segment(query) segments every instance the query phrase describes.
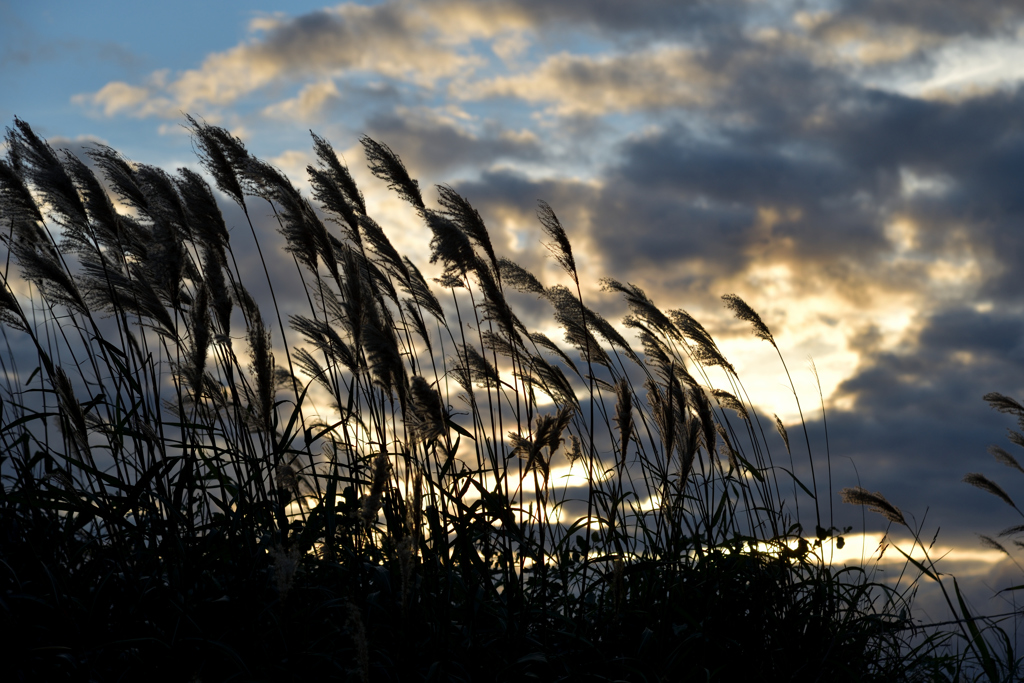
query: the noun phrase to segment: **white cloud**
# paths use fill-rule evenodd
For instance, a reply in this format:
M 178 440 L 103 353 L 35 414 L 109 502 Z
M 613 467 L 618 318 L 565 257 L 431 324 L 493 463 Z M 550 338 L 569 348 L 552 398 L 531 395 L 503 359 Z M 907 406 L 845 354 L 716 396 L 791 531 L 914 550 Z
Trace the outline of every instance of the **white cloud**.
M 1024 50 L 1019 37 L 980 40 L 964 40 L 951 43 L 936 53 L 933 70 L 923 79 L 908 78 L 898 89 L 908 95 L 932 98 L 961 94 L 969 96 L 986 93 L 1001 87 L 1012 87 L 1024 80 Z
M 938 46 L 947 39 L 941 36 L 916 27 L 883 25 L 859 19 L 846 19 L 829 24 L 818 32 L 823 41 L 820 45 L 831 50 L 842 59 L 855 63 L 870 65 L 898 62 L 928 49 Z
M 629 54 L 592 56 L 563 53 L 550 57 L 529 73 L 498 77 L 468 85 L 455 94 L 466 99 L 481 99 L 493 97 L 514 97 L 528 101 L 549 103 L 555 113 L 562 115 L 602 115 L 606 113 L 680 106 L 700 106 L 710 102 L 715 87 L 721 84 L 721 78 L 703 67 L 691 49 L 669 45 Z
M 109 83 L 95 93 L 74 95 L 71 99 L 73 103 L 82 106 L 91 106 L 108 117 L 127 112 L 138 115 L 151 107 L 151 99 L 153 94 L 149 88 L 132 85 L 119 81 Z
M 372 6 L 346 4 L 296 17 L 264 16 L 250 21 L 251 38 L 246 42 L 207 56 L 200 66 L 167 79 L 165 72 L 157 72 L 147 88 L 120 82 L 109 83 L 96 93 L 76 96 L 75 103 L 96 105 L 105 116 L 128 113 L 138 116 L 177 115 L 179 110 L 195 111 L 212 105 L 218 107 L 229 106 L 247 95 L 286 78 L 301 80 L 338 76 L 353 72 L 366 72 L 429 89 L 440 79 L 466 74 L 484 63 L 482 58 L 458 49 L 473 37 L 496 32 L 493 17 L 488 25 L 480 12 L 472 12 L 456 3 L 434 10 L 395 2 Z M 309 94 L 325 93 L 321 80 L 320 90 Z
M 296 97 L 266 107 L 262 113 L 269 118 L 291 121 L 307 121 L 315 119 L 320 115 L 326 106 L 340 98 L 340 94 L 332 79 L 305 85 Z
M 499 37 L 494 40 L 491 47 L 493 52 L 507 64 L 511 64 L 518 58 L 523 55 L 530 45 L 530 39 L 522 32 L 514 32 Z

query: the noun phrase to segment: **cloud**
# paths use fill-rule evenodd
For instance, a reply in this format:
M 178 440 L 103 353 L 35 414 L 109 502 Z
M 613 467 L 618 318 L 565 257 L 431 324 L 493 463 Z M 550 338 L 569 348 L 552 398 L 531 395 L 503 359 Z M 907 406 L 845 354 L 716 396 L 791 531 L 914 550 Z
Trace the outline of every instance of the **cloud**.
M 394 2 L 371 6 L 346 4 L 292 18 L 262 17 L 252 25 L 257 32 L 246 42 L 230 49 L 207 56 L 200 67 L 180 73 L 161 87 L 150 88 L 149 95 L 172 100 L 177 109 L 188 111 L 227 106 L 256 91 L 285 79 L 326 78 L 350 72 L 364 72 L 429 88 L 439 79 L 466 72 L 481 63 L 479 58 L 461 53 L 456 46 L 469 37 L 454 41 L 451 31 L 443 31 L 437 17 L 411 4 Z M 159 115 L 166 107 L 150 107 L 138 86 L 112 82 L 96 93 L 78 96 L 78 103 L 94 103 L 110 114 L 130 112 L 140 116 Z
M 945 43 L 944 37 L 924 30 L 915 25 L 892 25 L 880 24 L 858 17 L 841 20 L 805 20 L 806 15 L 797 15 L 796 22 L 811 30 L 811 35 L 827 46 L 834 57 L 865 65 L 873 65 L 901 61 L 920 54 L 924 50 Z
M 850 0 L 819 11 L 799 10 L 792 17 L 793 24 L 803 30 L 790 33 L 791 45 L 823 62 L 829 61 L 883 76 L 894 83 L 915 82 L 930 72 L 939 73 L 939 80 L 947 80 L 952 72 L 962 75 L 978 52 L 1001 42 L 1015 42 L 1024 23 L 1024 8 L 1020 3 L 988 2 L 971 3 L 969 8 L 953 1 L 910 0 L 906 2 L 891 0 Z
M 591 56 L 562 53 L 548 58 L 532 72 L 483 80 L 452 94 L 467 99 L 510 97 L 533 103 L 550 103 L 555 113 L 564 116 L 584 115 L 599 116 L 613 112 L 707 105 L 710 99 L 710 90 L 721 81 L 717 76 L 704 68 L 690 49 L 679 47 L 664 47 L 637 53 Z
M 156 116 L 180 116 L 180 112 L 174 109 L 170 101 L 162 97 L 154 97 L 153 89 L 149 87 L 135 86 L 119 81 L 115 81 L 107 84 L 97 92 L 90 94 L 78 94 L 71 98 L 72 103 L 82 106 L 90 106 L 103 115 L 109 117 L 124 113 L 139 117 Z
M 1024 239 L 1018 237 L 1024 206 L 1013 179 L 1019 177 L 1024 140 L 1018 92 L 999 92 L 958 102 L 923 101 L 866 87 L 809 60 L 752 46 L 727 58 L 710 51 L 701 60 L 723 60 L 730 83 L 697 126 L 683 117 L 627 138 L 588 184 L 555 173 L 543 178 L 503 170 L 457 186 L 489 220 L 504 226 L 506 235 L 530 235 L 536 198 L 544 198 L 557 210 L 595 279 L 606 274 L 642 285 L 657 303 L 708 312 L 713 333 L 738 334 L 721 320 L 719 295 L 735 290 L 759 310 L 797 355 L 813 354 L 823 374 L 823 387 L 843 443 L 873 461 L 890 458 L 896 473 L 899 447 L 912 448 L 912 443 L 895 437 L 904 417 L 929 435 L 926 446 L 948 454 L 952 448 L 970 449 L 995 424 L 982 405 L 974 406 L 981 420 L 971 429 L 940 423 L 959 403 L 978 399 L 1002 377 L 1008 353 L 984 351 L 981 339 L 994 337 L 994 330 L 981 324 L 958 333 L 975 336 L 975 347 L 925 355 L 918 362 L 899 353 L 933 345 L 941 316 L 961 317 L 960 310 L 982 297 L 998 303 L 1020 300 L 1013 276 L 1024 261 Z M 956 460 L 947 458 L 934 476 L 952 477 L 942 491 L 954 496 L 961 473 Z M 523 253 L 524 265 L 540 274 L 557 275 L 544 261 Z M 890 392 L 885 388 L 894 375 L 907 381 Z M 777 380 L 755 368 L 767 388 Z M 949 385 L 930 384 L 929 372 Z M 885 406 L 904 406 L 886 415 Z M 915 455 L 914 466 L 928 466 Z
M 634 33 L 662 35 L 712 34 L 716 28 L 734 23 L 735 17 L 745 14 L 745 2 L 728 1 L 709 3 L 698 0 L 640 0 L 628 3 L 612 2 L 593 2 L 589 0 L 564 0 L 560 2 L 547 2 L 543 0 L 511 0 L 494 4 L 512 6 L 524 13 L 537 25 L 550 25 L 553 31 L 564 31 L 566 26 L 576 28 L 583 26 L 600 32 L 614 34 Z
M 597 291 L 597 278 L 607 275 L 638 284 L 661 306 L 690 309 L 720 340 L 762 407 L 792 418 L 792 399 L 760 398 L 782 383 L 768 350 L 722 310 L 720 295 L 736 291 L 760 312 L 792 359 L 812 355 L 822 373 L 831 447 L 838 460 L 856 456 L 863 484 L 914 512 L 974 493 L 958 482 L 1007 424 L 979 400 L 992 389 L 1024 397 L 1019 269 L 1024 265 L 1024 199 L 1018 183 L 1024 169 L 1024 94 L 1008 67 L 978 87 L 978 73 L 953 69 L 963 51 L 996 41 L 1013 42 L 1021 17 L 1017 3 L 892 1 L 836 2 L 819 14 L 798 13 L 793 5 L 656 1 L 632 3 L 522 0 L 416 2 L 394 0 L 370 6 L 345 5 L 296 17 L 264 16 L 253 22 L 248 40 L 202 60 L 197 68 L 136 84 L 117 81 L 75 100 L 105 116 L 173 116 L 180 111 L 255 106 L 245 125 L 287 130 L 282 123 L 321 119 L 334 137 L 364 132 L 392 146 L 424 186 L 447 179 L 483 213 L 497 248 L 551 284 L 561 281 L 558 267 L 538 248 L 537 199 L 549 201 L 564 223 L 586 276 L 584 295 L 614 320 L 622 302 Z M 380 212 L 402 246 L 425 251 L 427 239 L 415 216 L 386 204 Z M 979 493 L 950 524 L 962 531 L 1000 509 Z M 288 152 L 273 161 L 301 175 L 309 153 Z M 529 324 L 542 321 L 548 305 L 526 297 Z M 837 469 L 837 486 L 856 484 L 856 472 Z M 810 425 L 813 444 L 824 444 L 820 424 Z M 988 53 L 973 52 L 977 69 L 989 64 Z M 353 96 L 380 87 L 379 97 Z
M 905 27 L 944 36 L 999 34 L 1014 29 L 1024 16 L 1024 7 L 1018 2 L 1005 2 L 1001 0 L 983 0 L 966 4 L 953 0 L 848 0 L 839 4 L 833 16 L 820 25 L 823 30 L 851 21 L 868 22 L 882 26 Z
M 514 61 L 521 57 L 530 45 L 529 39 L 525 36 L 523 32 L 514 32 L 500 37 L 493 41 L 491 47 L 492 51 L 508 65 L 513 65 Z
M 968 472 L 980 471 L 1001 482 L 1014 473 L 997 465 L 985 451 L 994 442 L 1008 449 L 1017 449 L 1000 436 L 1014 422 L 990 409 L 981 398 L 992 390 L 1019 397 L 1024 395 L 1024 371 L 1020 362 L 1024 355 L 1024 327 L 1018 315 L 995 311 L 986 313 L 964 308 L 951 308 L 920 317 L 898 350 L 875 351 L 868 340 L 858 371 L 840 386 L 837 394 L 856 397 L 848 410 L 833 411 L 828 417 L 829 433 L 833 453 L 842 453 L 871 468 L 859 472 L 864 486 L 885 493 L 896 504 L 921 516 L 931 506 L 931 521 L 965 537 L 971 532 L 992 534 L 1009 523 L 1008 510 L 1000 500 L 970 488 L 959 480 Z M 954 511 L 942 503 L 947 500 L 963 501 Z
M 316 120 L 326 108 L 340 99 L 340 93 L 332 80 L 326 80 L 304 86 L 295 98 L 282 101 L 267 107 L 263 111 L 264 116 L 275 119 L 294 122 Z
M 368 122 L 367 134 L 387 144 L 395 150 L 412 169 L 435 177 L 462 168 L 488 168 L 510 160 L 540 161 L 545 156 L 540 140 L 534 132 L 510 130 L 495 122 L 477 122 L 456 107 L 445 110 L 413 109 L 399 108 L 395 113 L 372 116 Z
M 325 75 L 351 70 L 362 70 L 427 86 L 444 76 L 451 76 L 472 66 L 475 61 L 448 48 L 440 47 L 430 40 L 430 28 L 421 14 L 392 3 L 368 7 L 351 4 L 264 24 L 264 35 L 248 43 L 208 57 L 200 68 L 185 72 L 169 88 L 187 108 L 202 103 L 218 105 L 227 104 L 284 76 Z

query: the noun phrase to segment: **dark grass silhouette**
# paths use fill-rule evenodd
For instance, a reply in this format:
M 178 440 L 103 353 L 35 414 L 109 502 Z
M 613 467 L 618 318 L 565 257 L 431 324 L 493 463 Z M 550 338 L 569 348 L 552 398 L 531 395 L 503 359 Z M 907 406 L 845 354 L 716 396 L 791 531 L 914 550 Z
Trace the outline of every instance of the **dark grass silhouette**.
M 603 286 L 624 296 L 641 353 L 587 303 L 567 232 L 550 206 L 540 202 L 539 222 L 567 284 L 548 285 L 495 252 L 481 215 L 450 186 L 438 186 L 439 204 L 431 208 L 398 156 L 380 141 L 362 139 L 371 171 L 417 211 L 442 275 L 431 284 L 369 215 L 361 192 L 326 140 L 312 136 L 318 165 L 307 168 L 318 208 L 226 131 L 188 117 L 195 148 L 215 187 L 249 218 L 254 201 L 273 212 L 288 254 L 258 253 L 263 272 L 242 273 L 215 195 L 204 177 L 186 168 L 172 175 L 96 145 L 90 162 L 55 152 L 20 119 L 7 132 L 7 160 L 0 162 L 0 223 L 6 250 L 0 299 L 0 328 L 7 343 L 0 411 L 0 599 L 4 669 L 20 680 L 119 680 L 159 674 L 173 680 L 509 680 L 918 680 L 959 677 L 983 639 L 957 656 L 939 648 L 959 631 L 918 637 L 908 613 L 914 584 L 900 590 L 872 581 L 864 569 L 830 567 L 822 546 L 839 536 L 826 501 L 831 491 L 805 437 L 792 450 L 786 427 L 754 413 L 740 379 L 703 326 L 683 310 L 661 312 L 638 287 L 608 279 Z M 306 309 L 281 310 L 265 259 L 292 258 L 303 281 Z M 567 347 L 525 327 L 510 303 L 528 295 L 547 300 Z M 728 295 L 724 303 L 778 351 L 769 327 L 740 298 Z M 899 524 L 899 510 L 847 490 L 851 502 L 871 504 Z M 246 286 L 270 286 L 271 300 L 258 305 Z

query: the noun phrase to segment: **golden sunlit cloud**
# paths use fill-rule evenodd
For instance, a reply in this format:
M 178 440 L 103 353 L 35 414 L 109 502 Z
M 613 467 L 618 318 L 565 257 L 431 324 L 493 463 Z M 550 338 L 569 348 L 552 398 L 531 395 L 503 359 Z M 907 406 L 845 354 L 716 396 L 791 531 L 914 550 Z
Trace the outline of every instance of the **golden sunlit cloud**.
M 900 61 L 924 50 L 934 47 L 944 41 L 941 36 L 914 27 L 904 26 L 885 26 L 861 20 L 818 21 L 816 27 L 813 20 L 809 24 L 815 27 L 812 30 L 840 57 L 863 65 L 875 65 Z
M 723 83 L 722 78 L 701 65 L 690 49 L 672 46 L 657 48 L 638 53 L 593 56 L 562 53 L 548 58 L 532 72 L 483 80 L 452 94 L 467 99 L 477 99 L 491 97 L 512 97 L 531 102 L 549 103 L 555 113 L 566 116 L 579 115 L 596 116 L 614 112 L 677 106 L 701 106 L 709 102 L 713 88 Z
M 125 112 L 138 116 L 179 116 L 179 110 L 191 111 L 207 106 L 226 106 L 255 91 L 286 77 L 300 80 L 358 71 L 409 82 L 428 89 L 439 79 L 470 71 L 484 62 L 477 56 L 461 54 L 456 48 L 475 35 L 492 32 L 470 12 L 455 6 L 448 12 L 416 11 L 397 2 L 368 7 L 349 3 L 294 19 L 279 17 L 260 17 L 249 23 L 254 35 L 250 40 L 225 51 L 208 55 L 199 68 L 187 70 L 159 87 L 145 88 L 118 82 L 110 83 L 94 93 L 75 96 L 75 103 L 96 105 L 107 116 Z M 307 110 L 332 94 L 322 80 L 297 98 L 280 104 L 268 113 L 285 115 L 292 108 Z M 467 34 L 454 30 L 460 25 L 473 29 Z
M 106 117 L 111 117 L 120 114 L 126 114 L 137 117 L 158 116 L 168 118 L 180 116 L 180 112 L 168 98 L 155 95 L 151 87 L 134 86 L 120 81 L 109 83 L 95 93 L 74 95 L 71 99 L 72 103 L 92 109 Z
M 283 101 L 267 107 L 263 111 L 264 116 L 287 121 L 301 120 L 305 121 L 318 118 L 326 106 L 340 98 L 340 94 L 332 79 L 305 85 L 295 98 Z
M 906 557 L 901 550 L 915 560 L 928 566 L 929 558 L 945 570 L 955 571 L 958 576 L 969 574 L 984 574 L 997 564 L 1006 559 L 1006 555 L 998 550 L 967 546 L 952 546 L 939 543 L 930 548 L 924 548 L 909 537 L 891 537 L 881 533 L 858 533 L 844 536 L 845 543 L 842 549 L 837 548 L 835 539 L 828 539 L 820 551 L 833 565 L 849 565 L 853 566 L 872 565 L 892 567 L 908 564 Z

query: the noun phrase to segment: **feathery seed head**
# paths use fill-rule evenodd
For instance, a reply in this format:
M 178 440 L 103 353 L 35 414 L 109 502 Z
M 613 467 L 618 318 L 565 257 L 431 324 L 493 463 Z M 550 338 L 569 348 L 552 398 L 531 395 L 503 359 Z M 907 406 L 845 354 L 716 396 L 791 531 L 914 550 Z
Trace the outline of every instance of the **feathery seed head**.
M 517 264 L 506 258 L 498 258 L 497 267 L 503 285 L 507 285 L 520 292 L 543 295 L 545 290 L 537 278 Z
M 364 198 L 351 175 L 346 165 L 340 161 L 331 144 L 325 139 L 310 131 L 312 137 L 314 141 L 314 150 L 318 159 L 318 165 L 325 170 L 329 177 L 344 193 L 345 197 L 359 214 L 365 214 L 366 210 Z
M 569 459 L 570 463 L 575 463 L 583 457 L 582 449 L 580 440 L 576 435 L 570 434 L 569 437 L 569 446 L 567 450 L 566 457 Z
M 992 408 L 1002 413 L 1012 414 L 1020 417 L 1024 417 L 1024 405 L 1012 398 L 997 392 L 989 392 L 982 399 L 989 403 Z
M 422 376 L 414 376 L 410 383 L 410 425 L 413 437 L 425 443 L 442 436 L 447 430 L 446 420 L 447 414 L 440 394 Z
M 739 416 L 745 420 L 749 420 L 749 415 L 746 409 L 736 396 L 727 391 L 719 389 L 713 389 L 713 394 L 721 407 L 735 411 Z
M 707 366 L 720 366 L 731 374 L 736 375 L 733 367 L 724 357 L 711 336 L 699 322 L 684 310 L 670 310 L 669 315 L 676 327 L 688 338 L 694 343 L 689 348 L 695 361 Z
M 246 211 L 245 194 L 237 170 L 245 167 L 249 155 L 242 141 L 229 133 L 225 129 L 198 122 L 191 115 L 186 115 L 194 144 L 198 146 L 197 154 L 203 167 L 214 179 L 216 186 Z
M 704 390 L 699 387 L 694 387 L 689 393 L 691 401 L 701 425 L 704 444 L 705 448 L 709 455 L 714 452 L 717 444 L 717 433 L 716 424 L 710 402 Z
M 996 445 L 990 445 L 987 451 L 1000 463 L 1024 473 L 1024 470 L 1016 458 L 1002 448 Z
M 537 416 L 535 421 L 532 439 L 524 437 L 516 432 L 509 432 L 508 436 L 513 448 L 512 454 L 526 461 L 527 470 L 538 470 L 546 481 L 550 472 L 550 462 L 563 441 L 562 434 L 567 427 L 574 413 L 573 409 L 569 406 L 562 406 L 555 415 L 546 414 Z
M 909 527 L 901 511 L 887 500 L 881 493 L 868 491 L 860 486 L 842 488 L 839 493 L 843 503 L 866 506 L 872 511 L 882 515 L 891 522 Z
M 180 168 L 176 171 L 178 176 L 174 181 L 186 211 L 188 222 L 195 234 L 204 244 L 212 248 L 219 256 L 222 263 L 226 262 L 225 253 L 230 238 L 224 220 L 211 189 L 204 179 L 198 173 L 187 168 Z
M 430 264 L 440 261 L 445 268 L 445 275 L 452 276 L 460 276 L 484 267 L 477 257 L 470 241 L 466 234 L 448 217 L 440 212 L 424 209 L 424 217 L 433 235 L 430 245 L 431 251 Z
M 616 403 L 615 422 L 620 438 L 620 448 L 619 457 L 620 465 L 625 466 L 629 443 L 633 430 L 632 407 L 632 393 L 627 379 L 623 377 L 615 385 Z
M 209 289 L 205 286 L 200 284 L 190 310 L 190 321 L 191 343 L 188 350 L 189 360 L 185 375 L 186 381 L 191 386 L 196 402 L 203 393 L 207 353 L 212 337 L 210 325 L 209 306 L 210 302 Z
M 676 341 L 682 341 L 682 334 L 673 322 L 662 312 L 657 308 L 640 287 L 632 284 L 624 285 L 620 282 L 611 278 L 601 278 L 602 291 L 616 291 L 622 293 L 633 315 L 650 325 L 663 334 Z
M 273 417 L 275 390 L 274 371 L 274 357 L 272 352 L 270 331 L 266 327 L 257 310 L 256 315 L 249 318 L 247 337 L 250 353 L 250 369 L 255 379 L 256 394 L 255 399 L 255 408 L 259 417 L 259 428 L 267 434 L 273 434 Z
M 300 566 L 301 554 L 301 549 L 297 546 L 286 552 L 280 544 L 275 544 L 268 550 L 273 562 L 275 587 L 283 600 L 294 583 L 294 577 Z
M 7 128 L 8 154 L 14 168 L 29 185 L 33 186 L 42 198 L 42 204 L 49 208 L 55 221 L 65 228 L 80 231 L 89 231 L 89 219 L 78 191 L 56 153 L 48 143 L 37 136 L 28 124 L 15 117 L 15 129 Z
M 981 541 L 981 545 L 986 548 L 998 551 L 1010 557 L 1010 555 L 1006 548 L 996 540 L 986 535 L 978 534 Z
M 547 350 L 555 355 L 574 372 L 579 376 L 579 372 L 576 366 L 568 355 L 543 333 L 535 332 L 529 335 L 530 340 L 538 346 Z
M 363 524 L 368 526 L 376 518 L 381 505 L 383 493 L 386 487 L 391 466 L 386 453 L 380 453 L 374 458 L 369 492 L 363 499 L 360 517 Z
M 0 284 L 0 321 L 13 329 L 24 331 L 28 329 L 27 324 L 27 319 L 17 298 L 11 290 L 6 278 L 0 277 L 3 281 Z
M 1015 509 L 1018 508 L 1008 494 L 998 485 L 980 473 L 969 473 L 963 477 L 962 481 L 970 485 L 985 491 L 999 498 Z
M 426 209 L 419 187 L 418 182 L 411 178 L 403 162 L 386 144 L 375 141 L 367 136 L 362 136 L 361 141 L 371 172 L 378 178 L 387 182 L 390 189 L 394 190 L 422 214 Z
M 732 294 L 726 294 L 722 298 L 728 308 L 733 311 L 734 315 L 740 319 L 751 323 L 755 336 L 771 343 L 773 347 L 777 347 L 771 332 L 763 322 L 758 314 L 744 301 L 738 295 Z
M 565 341 L 578 350 L 585 361 L 588 357 L 591 362 L 610 368 L 611 361 L 608 355 L 601 347 L 592 333 L 588 322 L 593 322 L 593 317 L 587 314 L 592 313 L 581 307 L 579 300 L 569 289 L 561 285 L 556 285 L 544 290 L 544 294 L 554 309 L 555 320 L 562 326 Z
M 81 453 L 89 450 L 86 416 L 79 402 L 75 396 L 70 380 L 62 368 L 56 366 L 52 378 L 52 385 L 57 397 L 60 408 L 60 424 L 66 438 L 70 440 Z
M 0 160 L 0 209 L 7 220 L 26 221 L 32 223 L 42 223 L 44 219 L 28 187 L 22 174 L 16 169 L 15 165 L 5 160 Z
M 565 231 L 550 205 L 543 200 L 539 200 L 537 214 L 545 233 L 553 242 L 545 245 L 557 261 L 578 286 L 579 281 L 575 262 L 568 237 Z
M 789 440 L 787 431 L 779 416 L 776 414 L 774 415 L 778 432 L 782 438 L 786 447 L 787 451 L 791 453 Z
M 456 225 L 465 235 L 483 251 L 495 273 L 500 268 L 485 223 L 477 210 L 463 197 L 448 185 L 438 185 L 439 201 L 444 210 L 444 215 Z

